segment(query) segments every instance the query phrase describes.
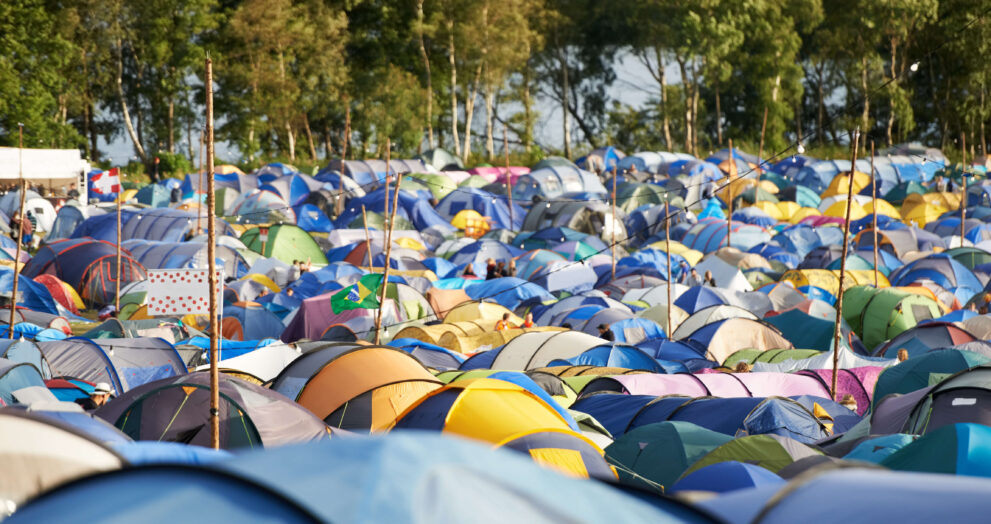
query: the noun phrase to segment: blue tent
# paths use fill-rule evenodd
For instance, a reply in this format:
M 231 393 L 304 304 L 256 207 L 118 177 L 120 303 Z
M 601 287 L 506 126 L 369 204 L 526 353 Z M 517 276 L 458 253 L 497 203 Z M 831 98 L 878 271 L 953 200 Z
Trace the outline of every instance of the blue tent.
M 504 197 L 497 196 L 481 189 L 470 187 L 462 187 L 450 193 L 441 199 L 436 210 L 450 221 L 459 212 L 466 209 L 471 209 L 492 220 L 494 229 L 500 228 L 516 231 L 521 230 L 526 211 L 514 202 L 513 209 L 513 223 L 510 225 L 508 204 Z
M 879 463 L 889 456 L 917 439 L 919 436 L 899 433 L 866 439 L 859 443 L 848 453 L 843 458 L 849 460 L 858 460 L 875 463 Z
M 641 370 L 657 373 L 664 373 L 663 369 L 658 362 L 644 352 L 633 346 L 617 344 L 601 345 L 587 350 L 575 357 L 565 360 L 554 360 L 548 366 L 571 365 L 579 365 L 602 366 Z
M 485 276 L 487 259 L 491 259 L 508 263 L 509 260 L 523 254 L 524 251 L 512 245 L 504 244 L 494 239 L 480 239 L 463 247 L 447 259 L 454 265 L 471 264 L 476 275 Z
M 470 281 L 464 291 L 474 300 L 489 299 L 513 310 L 522 303 L 534 301 L 540 302 L 554 300 L 553 296 L 543 288 L 537 285 L 515 277 L 505 277 L 489 280 Z
M 297 220 L 296 225 L 308 232 L 329 232 L 334 230 L 333 224 L 320 208 L 312 204 L 303 204 L 295 207 L 295 213 Z
M 168 207 L 171 201 L 171 190 L 165 186 L 160 184 L 149 184 L 139 190 L 135 196 L 136 200 L 140 203 L 152 207 Z
M 241 325 L 244 340 L 257 340 L 269 338 L 279 338 L 285 328 L 281 320 L 273 313 L 264 308 L 260 304 L 252 303 L 237 303 L 223 308 L 223 317 L 237 319 Z
M 623 434 L 627 431 L 631 420 L 646 406 L 656 399 L 653 395 L 623 395 L 601 394 L 579 398 L 569 409 L 589 414 L 596 420 L 615 438 Z M 682 403 L 688 399 L 681 398 Z
M 734 461 L 726 461 L 713 464 L 699 469 L 681 478 L 670 488 L 669 493 L 676 493 L 682 491 L 707 491 L 723 493 L 750 488 L 766 486 L 782 486 L 787 482 L 776 474 L 760 466 Z
M 704 308 L 716 305 L 726 304 L 726 302 L 722 296 L 716 292 L 713 288 L 704 286 L 694 286 L 682 293 L 673 303 L 690 315 Z
M 32 310 L 56 315 L 60 315 L 57 304 L 46 287 L 22 273 L 18 277 L 18 295 L 17 306 L 22 306 Z M 14 277 L 14 269 L 2 265 L 0 269 L 0 293 L 7 293 L 9 297 L 13 291 Z
M 928 279 L 953 293 L 962 303 L 966 303 L 976 294 L 982 291 L 984 287 L 974 273 L 965 266 L 948 255 L 944 254 L 932 254 L 924 258 L 913 261 L 893 271 L 889 276 L 889 280 L 893 286 L 905 286 L 922 279 Z
M 551 199 L 570 194 L 586 192 L 595 194 L 603 197 L 608 193 L 596 175 L 582 169 L 568 166 L 548 166 L 520 176 L 512 188 L 513 199 L 519 201 L 531 201 L 536 196 L 546 199 Z
M 427 367 L 440 370 L 444 370 L 457 369 L 465 360 L 464 356 L 460 354 L 439 346 L 415 339 L 411 338 L 392 339 L 389 345 L 409 353 L 413 356 L 422 364 Z

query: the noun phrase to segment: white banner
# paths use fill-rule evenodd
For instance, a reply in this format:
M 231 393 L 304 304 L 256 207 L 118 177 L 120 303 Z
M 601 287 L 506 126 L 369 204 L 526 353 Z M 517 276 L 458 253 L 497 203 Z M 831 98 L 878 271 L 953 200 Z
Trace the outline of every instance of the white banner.
M 209 314 L 208 277 L 208 270 L 198 269 L 163 269 L 147 271 L 149 283 L 146 301 L 148 308 L 148 314 L 154 316 L 180 316 L 188 314 Z M 222 308 L 223 273 L 222 269 L 217 271 L 217 283 L 216 292 L 218 308 Z

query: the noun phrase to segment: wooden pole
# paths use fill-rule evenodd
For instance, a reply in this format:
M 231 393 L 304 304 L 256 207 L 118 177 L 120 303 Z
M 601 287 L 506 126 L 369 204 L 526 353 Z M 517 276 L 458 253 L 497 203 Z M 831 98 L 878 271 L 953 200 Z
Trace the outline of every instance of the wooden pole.
M 665 192 L 665 247 L 667 259 L 667 300 L 666 323 L 666 336 L 670 339 L 672 335 L 671 316 L 672 318 L 672 274 L 670 244 L 670 221 L 669 202 L 667 192 Z
M 758 156 L 757 179 L 757 184 L 754 195 L 754 203 L 759 202 L 759 193 L 763 170 L 763 153 L 765 138 L 766 126 L 768 113 L 768 109 L 765 105 L 763 113 L 763 118 L 759 145 Z
M 733 206 L 733 183 L 735 179 L 733 175 L 737 171 L 735 167 L 736 165 L 733 153 L 733 143 L 732 139 L 728 139 L 729 152 L 729 156 L 728 160 L 729 164 L 729 171 L 727 175 L 729 179 L 726 187 L 727 203 L 728 208 L 727 219 L 727 237 L 726 246 L 731 247 L 732 220 Z
M 385 304 L 387 287 L 390 268 L 391 257 L 392 235 L 394 225 L 395 213 L 393 213 L 389 222 L 386 244 L 386 251 L 382 282 L 381 287 L 380 304 L 376 318 L 374 343 L 379 345 L 381 338 L 381 326 L 383 313 L 383 309 Z M 398 187 L 403 175 L 399 174 L 397 178 L 397 188 L 393 193 L 393 208 L 398 204 Z
M 117 195 L 116 202 L 116 268 L 115 299 L 114 304 L 115 310 L 115 314 L 119 314 L 120 308 L 119 302 L 120 298 L 121 264 L 121 243 L 122 239 L 121 202 L 122 193 L 123 187 Z
M 20 260 L 21 251 L 24 233 L 24 220 L 25 216 L 24 212 L 26 189 L 26 181 L 23 177 L 23 123 L 18 123 L 19 135 L 18 133 L 20 198 L 20 206 L 18 210 L 18 229 L 16 252 L 14 263 L 14 277 L 10 305 L 10 313 L 8 327 L 8 339 L 14 339 L 14 331 L 18 283 L 21 265 Z
M 214 171 L 214 136 L 213 113 L 213 82 L 212 61 L 208 56 L 205 61 L 206 119 L 206 153 L 207 199 L 208 239 L 207 243 L 208 259 L 208 276 L 210 356 L 210 378 L 211 392 L 210 411 L 211 441 L 213 449 L 220 449 L 219 405 L 219 352 L 218 341 L 219 335 L 217 295 L 215 291 L 218 285 L 216 272 L 215 215 Z
M 874 278 L 875 288 L 879 288 L 879 255 L 878 242 L 877 219 L 878 212 L 877 207 L 877 181 L 874 168 L 875 146 L 873 140 L 871 143 L 871 166 L 872 188 L 873 210 L 872 224 L 874 265 Z
M 204 176 L 203 165 L 203 157 L 204 141 L 205 139 L 203 130 L 200 134 L 200 153 L 199 172 L 196 196 L 196 200 L 198 205 L 197 210 L 197 236 L 202 234 L 202 207 L 200 204 L 200 196 L 203 192 L 203 180 Z
M 505 180 L 507 196 L 510 225 L 510 231 L 514 231 L 514 215 L 512 193 L 511 175 L 509 154 L 508 147 L 508 137 L 507 126 L 505 125 L 503 131 L 504 138 L 504 148 L 506 167 L 506 176 Z
M 341 171 L 343 175 L 344 169 L 343 162 L 347 159 L 347 155 L 351 129 L 351 119 L 350 104 L 348 99 L 346 96 L 344 100 L 346 105 L 345 116 L 345 127 L 342 148 L 341 161 L 342 159 L 342 167 Z
M 961 175 L 962 181 L 962 195 L 960 208 L 961 212 L 960 237 L 960 247 L 963 247 L 965 231 L 966 210 L 968 182 L 967 177 L 967 162 L 966 158 L 967 154 L 966 147 L 966 134 L 961 132 L 962 156 L 962 171 Z
M 840 268 L 839 285 L 836 301 L 836 316 L 834 330 L 834 346 L 833 365 L 831 381 L 831 395 L 833 400 L 837 400 L 837 382 L 839 361 L 842 318 L 842 313 L 845 273 L 849 242 L 850 216 L 852 204 L 853 180 L 853 174 L 855 170 L 858 147 L 859 133 L 859 127 L 854 133 L 852 139 L 852 151 L 851 168 L 848 187 L 845 217 L 841 264 Z
M 364 226 L 364 230 L 366 239 L 366 245 L 367 263 L 370 272 L 372 269 L 372 259 L 370 239 L 370 235 L 367 220 L 366 208 L 363 203 L 361 206 Z
M 390 200 L 389 196 L 390 192 L 391 164 L 391 144 L 389 139 L 386 139 L 386 145 L 385 143 L 386 150 L 385 155 L 386 171 L 385 175 L 384 200 L 385 209 L 384 220 L 387 226 L 390 222 L 389 218 L 390 216 L 390 210 L 389 208 Z M 396 191 L 398 191 L 398 183 L 397 185 Z
M 611 277 L 614 281 L 616 277 L 616 199 L 618 170 L 618 166 L 614 165 L 613 170 L 613 179 L 611 199 L 611 211 L 612 215 L 610 220 L 611 238 L 610 248 L 611 252 Z

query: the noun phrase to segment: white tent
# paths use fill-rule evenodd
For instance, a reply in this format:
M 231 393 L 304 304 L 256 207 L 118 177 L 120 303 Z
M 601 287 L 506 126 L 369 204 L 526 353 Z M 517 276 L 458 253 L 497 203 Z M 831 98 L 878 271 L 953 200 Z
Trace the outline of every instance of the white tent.
M 707 271 L 711 271 L 716 284 L 720 288 L 740 292 L 752 291 L 753 287 L 740 270 L 717 257 L 709 257 L 695 266 L 695 268 L 701 277 Z

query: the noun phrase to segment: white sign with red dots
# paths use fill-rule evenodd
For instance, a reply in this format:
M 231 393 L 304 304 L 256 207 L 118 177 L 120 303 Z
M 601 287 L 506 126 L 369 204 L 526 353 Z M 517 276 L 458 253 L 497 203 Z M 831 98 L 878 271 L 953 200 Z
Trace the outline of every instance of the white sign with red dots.
M 154 316 L 180 316 L 188 314 L 209 314 L 208 275 L 208 270 L 194 269 L 167 269 L 163 270 L 147 270 L 149 283 L 146 301 L 148 308 L 148 314 Z M 218 269 L 216 283 L 217 306 L 222 308 L 223 271 Z

